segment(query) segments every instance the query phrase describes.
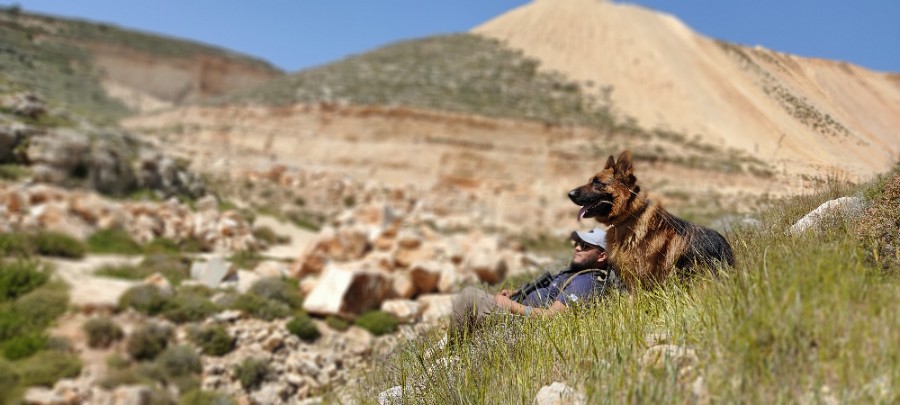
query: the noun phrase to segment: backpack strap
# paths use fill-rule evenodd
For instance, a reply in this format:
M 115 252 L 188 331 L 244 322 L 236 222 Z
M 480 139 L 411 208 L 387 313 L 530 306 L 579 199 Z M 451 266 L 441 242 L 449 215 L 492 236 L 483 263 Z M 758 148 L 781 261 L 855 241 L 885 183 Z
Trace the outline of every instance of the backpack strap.
M 605 292 L 607 285 L 607 280 L 611 270 L 607 269 L 589 269 L 580 271 L 568 277 L 559 290 L 559 293 L 562 294 L 566 288 L 574 278 L 582 274 L 595 273 L 596 281 L 599 287 L 595 287 L 596 297 L 602 297 Z

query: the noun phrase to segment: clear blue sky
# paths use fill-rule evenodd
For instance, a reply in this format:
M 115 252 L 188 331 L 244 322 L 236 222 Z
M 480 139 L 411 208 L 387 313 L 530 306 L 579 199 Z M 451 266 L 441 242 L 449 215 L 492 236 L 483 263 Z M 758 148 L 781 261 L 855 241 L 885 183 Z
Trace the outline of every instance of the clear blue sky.
M 463 32 L 508 10 L 528 2 L 521 0 L 274 0 L 263 1 L 191 0 L 22 0 L 15 2 L 0 0 L 5 5 L 18 4 L 26 11 L 85 19 L 207 43 L 261 58 L 286 71 L 294 71 L 330 62 L 351 54 L 363 53 L 378 46 L 397 41 L 444 33 Z M 774 50 L 805 56 L 842 60 L 876 70 L 900 73 L 900 0 L 635 0 L 628 1 L 675 15 L 696 31 L 707 36 L 747 45 L 761 45 Z

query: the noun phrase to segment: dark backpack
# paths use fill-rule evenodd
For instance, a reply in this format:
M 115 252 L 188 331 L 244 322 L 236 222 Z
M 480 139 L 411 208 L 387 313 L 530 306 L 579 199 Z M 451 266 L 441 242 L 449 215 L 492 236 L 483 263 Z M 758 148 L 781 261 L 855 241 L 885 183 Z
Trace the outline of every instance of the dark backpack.
M 595 297 L 602 297 L 606 294 L 609 287 L 620 289 L 624 286 L 611 266 L 606 269 L 591 269 L 579 271 L 564 270 L 558 274 L 572 273 L 559 289 L 563 291 L 570 281 L 579 275 L 587 273 L 595 273 L 598 282 L 595 285 Z M 557 275 L 552 274 L 548 271 L 533 281 L 525 284 L 512 295 L 510 299 L 518 303 L 522 303 L 529 294 L 539 289 L 548 287 Z

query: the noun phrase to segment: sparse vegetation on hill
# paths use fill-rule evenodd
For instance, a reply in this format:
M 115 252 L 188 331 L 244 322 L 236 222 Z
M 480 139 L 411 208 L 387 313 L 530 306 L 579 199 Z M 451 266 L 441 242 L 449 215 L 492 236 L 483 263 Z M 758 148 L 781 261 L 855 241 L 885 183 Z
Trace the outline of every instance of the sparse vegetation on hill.
M 0 75 L 0 95 L 9 94 L 20 91 L 39 92 L 47 97 L 50 108 L 63 107 L 71 113 L 96 122 L 111 123 L 128 114 L 128 109 L 120 103 L 108 97 L 100 84 L 99 77 L 91 62 L 89 53 L 46 35 L 38 26 L 23 24 L 17 16 L 9 11 L 0 11 Z
M 650 291 L 635 291 L 630 296 L 614 295 L 592 308 L 581 307 L 548 320 L 498 317 L 495 324 L 443 347 L 439 343 L 443 330 L 409 344 L 368 375 L 361 398 L 372 398 L 391 387 L 401 387 L 404 400 L 428 403 L 530 403 L 540 387 L 560 380 L 584 395 L 589 403 L 822 402 L 893 403 L 900 399 L 897 389 L 900 349 L 894 344 L 900 320 L 891 309 L 900 297 L 900 280 L 896 271 L 883 272 L 881 262 L 866 259 L 867 242 L 852 233 L 853 222 L 833 221 L 817 231 L 794 237 L 785 232 L 791 224 L 824 201 L 861 192 L 871 198 L 883 191 L 888 195 L 899 175 L 894 172 L 889 180 L 862 187 L 833 185 L 821 193 L 788 199 L 760 213 L 762 226 L 738 230 L 729 237 L 737 257 L 737 267 L 716 278 L 701 277 L 691 282 L 674 282 Z M 869 201 L 893 222 L 893 232 L 900 214 L 891 197 Z M 874 240 L 879 249 L 892 244 L 892 236 Z
M 504 46 L 498 41 L 475 35 L 459 34 L 402 42 L 318 68 L 308 70 L 271 82 L 252 90 L 238 93 L 222 102 L 248 102 L 283 105 L 297 103 L 345 103 L 369 105 L 398 105 L 475 114 L 494 117 L 535 120 L 553 124 L 612 128 L 613 120 L 604 106 L 587 95 L 577 83 L 570 82 L 561 76 L 538 71 L 538 62 Z

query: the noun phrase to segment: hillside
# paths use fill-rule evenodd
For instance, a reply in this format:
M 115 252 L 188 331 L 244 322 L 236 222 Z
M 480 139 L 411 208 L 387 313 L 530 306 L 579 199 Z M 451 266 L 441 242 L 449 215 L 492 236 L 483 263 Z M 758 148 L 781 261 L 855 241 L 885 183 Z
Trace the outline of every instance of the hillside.
M 106 99 L 113 97 L 135 110 L 145 110 L 202 99 L 257 85 L 281 74 L 277 69 L 258 59 L 198 43 L 120 28 L 111 25 L 25 13 L 14 7 L 0 10 L 0 37 L 5 48 L 1 59 L 4 82 L 39 92 L 51 100 L 59 100 L 72 107 L 85 102 L 98 105 L 89 109 L 113 109 L 120 112 L 109 114 L 113 117 L 121 116 L 123 109 Z
M 542 71 L 557 71 L 572 81 L 596 83 L 595 89 L 611 88 L 610 99 L 616 113 L 634 117 L 641 126 L 666 128 L 676 132 L 699 134 L 704 142 L 745 151 L 758 158 L 773 160 L 778 168 L 788 172 L 810 174 L 833 170 L 836 175 L 865 177 L 888 169 L 900 156 L 900 144 L 896 129 L 900 124 L 900 88 L 895 75 L 874 72 L 845 63 L 797 57 L 760 48 L 751 48 L 706 38 L 694 32 L 675 17 L 632 5 L 586 0 L 543 1 L 539 0 L 504 14 L 475 28 L 472 32 L 497 39 L 539 61 Z

